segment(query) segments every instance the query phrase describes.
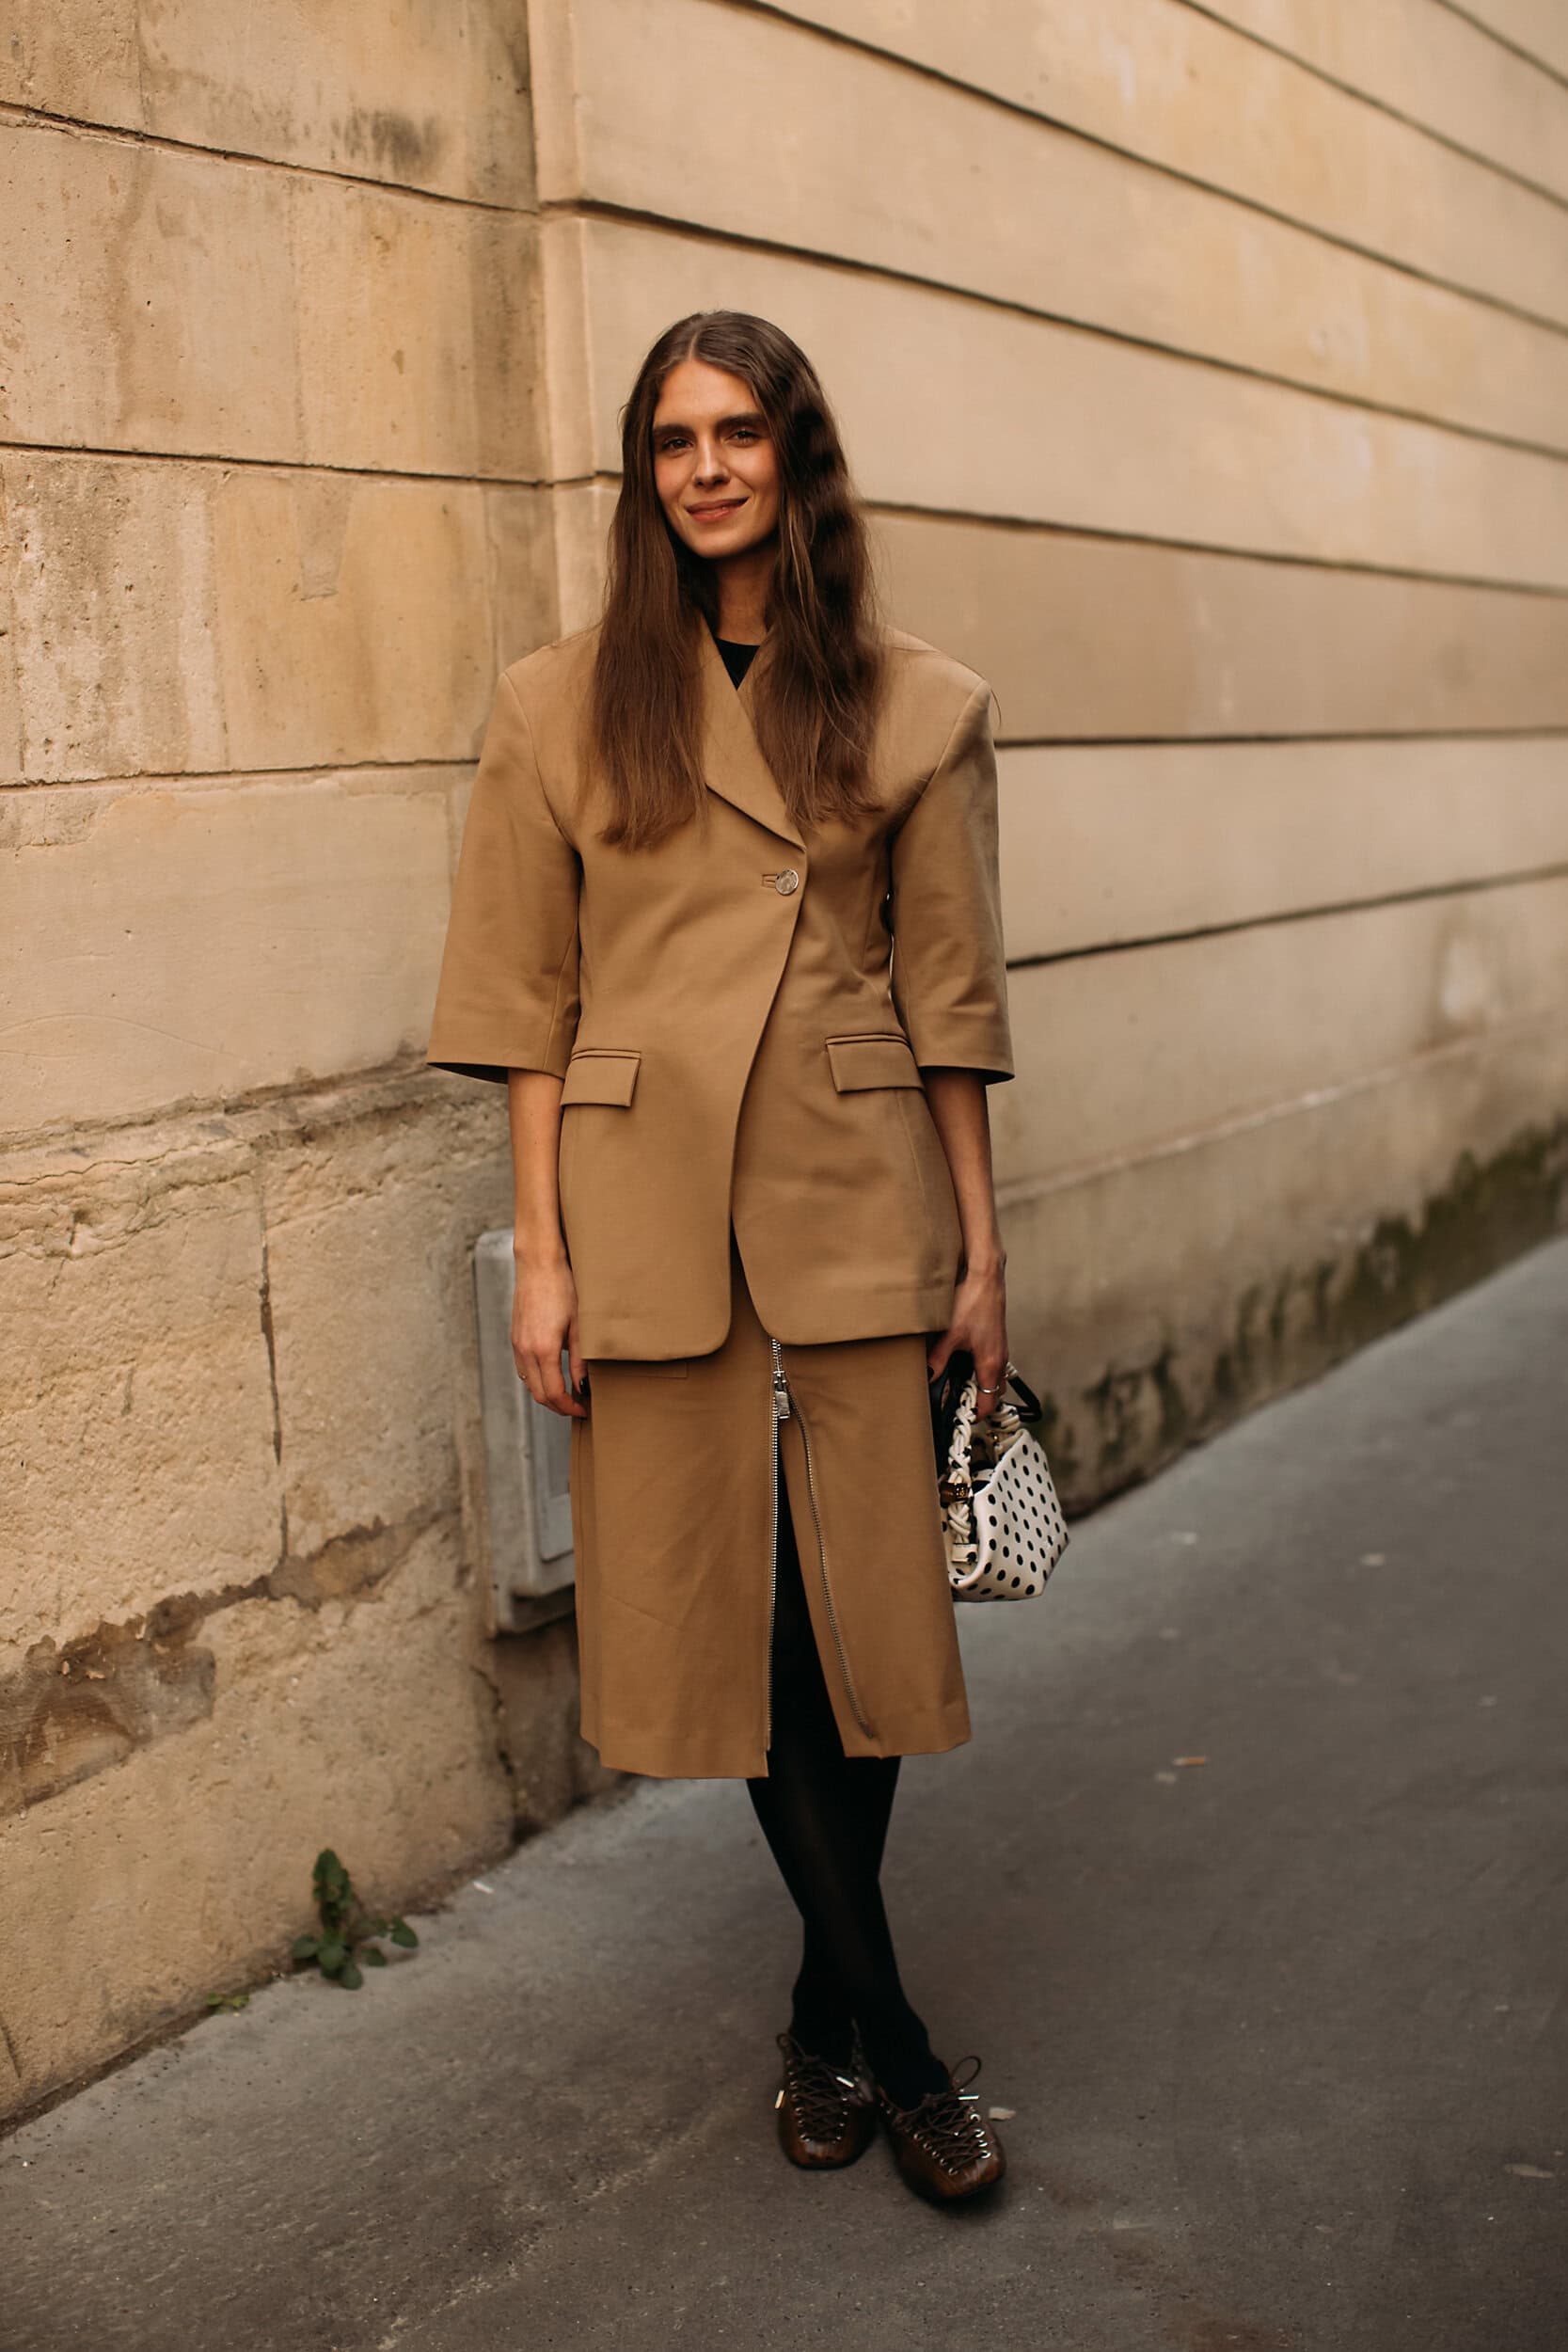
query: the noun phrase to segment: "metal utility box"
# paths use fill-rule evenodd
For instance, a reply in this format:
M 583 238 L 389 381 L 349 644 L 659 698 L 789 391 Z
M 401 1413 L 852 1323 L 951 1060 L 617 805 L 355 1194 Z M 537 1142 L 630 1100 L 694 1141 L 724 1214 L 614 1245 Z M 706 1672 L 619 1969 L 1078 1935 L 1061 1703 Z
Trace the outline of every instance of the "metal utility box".
M 571 1584 L 575 1572 L 569 1487 L 570 1421 L 535 1404 L 515 1372 L 509 1337 L 515 1282 L 512 1230 L 499 1228 L 482 1234 L 475 1243 L 474 1266 L 490 1554 L 498 1623 L 502 1629 L 520 1629 L 535 1613 L 530 1606 Z

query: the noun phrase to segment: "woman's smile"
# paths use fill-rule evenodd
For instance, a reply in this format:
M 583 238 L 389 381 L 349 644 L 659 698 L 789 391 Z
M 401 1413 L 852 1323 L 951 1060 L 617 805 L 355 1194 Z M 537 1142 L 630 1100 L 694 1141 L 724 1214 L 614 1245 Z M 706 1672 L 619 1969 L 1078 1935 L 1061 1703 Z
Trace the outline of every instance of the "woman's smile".
M 769 423 L 747 380 L 702 360 L 689 358 L 670 369 L 660 389 L 649 432 L 656 490 L 673 532 L 717 566 L 755 565 L 749 601 L 742 596 L 744 634 L 759 633 L 780 505 L 779 459 Z M 720 600 L 735 623 L 738 575 L 732 573 Z

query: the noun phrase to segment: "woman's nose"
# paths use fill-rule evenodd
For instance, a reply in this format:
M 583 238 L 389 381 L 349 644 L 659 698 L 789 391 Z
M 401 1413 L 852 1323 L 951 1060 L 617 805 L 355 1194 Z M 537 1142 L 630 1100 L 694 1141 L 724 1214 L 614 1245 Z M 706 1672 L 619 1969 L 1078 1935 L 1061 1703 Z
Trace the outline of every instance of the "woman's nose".
M 715 484 L 724 479 L 726 470 L 721 449 L 717 443 L 699 447 L 698 459 L 694 479 L 704 485 Z

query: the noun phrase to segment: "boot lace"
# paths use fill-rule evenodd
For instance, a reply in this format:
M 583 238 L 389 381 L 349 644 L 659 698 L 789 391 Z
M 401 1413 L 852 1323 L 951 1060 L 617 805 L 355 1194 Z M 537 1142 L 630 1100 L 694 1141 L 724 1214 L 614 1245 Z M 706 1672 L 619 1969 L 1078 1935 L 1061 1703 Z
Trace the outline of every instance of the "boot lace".
M 987 2160 L 994 2151 L 994 2140 L 978 2108 L 978 2094 L 968 2088 L 976 2078 L 982 2065 L 978 2057 L 969 2057 L 951 2071 L 949 2090 L 930 2092 L 914 2107 L 898 2113 L 898 2124 L 929 2156 L 950 2173 L 958 2173 L 974 2162 Z
M 827 2141 L 839 2138 L 845 2132 L 847 2107 L 860 2098 L 860 2087 L 852 2075 L 838 2070 L 829 2061 L 807 2051 L 786 2032 L 776 2037 L 784 2058 L 785 2094 L 789 2097 L 804 2137 Z

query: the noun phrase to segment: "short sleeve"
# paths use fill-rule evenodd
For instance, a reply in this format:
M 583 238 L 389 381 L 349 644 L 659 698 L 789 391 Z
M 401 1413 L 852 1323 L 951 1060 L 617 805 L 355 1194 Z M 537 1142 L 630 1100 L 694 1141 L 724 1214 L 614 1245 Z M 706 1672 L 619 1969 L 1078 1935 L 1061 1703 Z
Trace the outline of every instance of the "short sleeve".
M 563 1077 L 578 1025 L 579 862 L 546 801 L 526 710 L 505 675 L 498 685 L 464 828 L 426 1057 L 428 1065 L 483 1079 L 504 1081 L 510 1069 L 541 1070 Z
M 990 719 L 990 689 L 982 683 L 964 705 L 935 769 L 895 838 L 891 851 L 894 999 L 919 1065 L 973 1068 L 989 1083 L 1013 1075 L 1000 898 L 996 765 Z

